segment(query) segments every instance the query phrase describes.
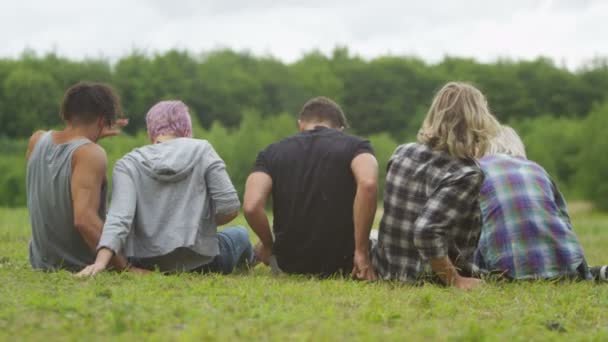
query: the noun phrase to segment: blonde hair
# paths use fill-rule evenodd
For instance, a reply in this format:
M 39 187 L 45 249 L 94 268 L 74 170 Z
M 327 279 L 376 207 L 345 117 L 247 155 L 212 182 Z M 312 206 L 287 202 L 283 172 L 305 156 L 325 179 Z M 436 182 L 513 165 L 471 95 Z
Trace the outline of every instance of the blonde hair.
M 509 155 L 514 157 L 527 158 L 524 145 L 521 139 L 514 129 L 506 125 L 502 125 L 499 130 L 498 134 L 493 138 L 490 141 L 489 147 L 486 155 L 491 155 L 500 153 Z
M 442 87 L 435 96 L 426 117 L 418 134 L 418 142 L 428 145 L 435 150 L 444 151 L 457 158 L 470 159 L 482 157 L 486 152 L 490 139 L 497 134 L 500 125 L 488 108 L 487 101 L 482 93 L 472 85 L 461 82 L 449 82 Z

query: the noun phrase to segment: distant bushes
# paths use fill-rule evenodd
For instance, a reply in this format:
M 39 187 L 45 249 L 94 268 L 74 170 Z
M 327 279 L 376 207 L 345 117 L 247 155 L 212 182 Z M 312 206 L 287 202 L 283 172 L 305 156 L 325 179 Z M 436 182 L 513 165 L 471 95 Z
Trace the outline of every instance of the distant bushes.
M 8 206 L 12 207 L 19 206 L 24 206 L 26 203 L 25 180 L 26 170 L 25 155 L 27 147 L 27 141 L 22 139 L 20 140 L 10 140 L 3 137 L 0 141 L 0 195 L 0 206 Z
M 198 54 L 174 50 L 159 54 L 148 54 L 135 51 L 112 64 L 104 59 L 75 61 L 52 54 L 41 56 L 28 50 L 18 58 L 0 58 L 0 206 L 19 206 L 25 204 L 25 162 L 23 158 L 27 144 L 26 138 L 36 129 L 53 127 L 61 124 L 58 111 L 63 92 L 71 85 L 82 80 L 106 82 L 114 86 L 121 98 L 125 113 L 130 122 L 125 135 L 103 141 L 111 163 L 133 148 L 145 144 L 145 113 L 157 100 L 179 99 L 188 104 L 197 127 L 196 136 L 210 140 L 227 163 L 229 171 L 240 193 L 258 151 L 268 144 L 296 132 L 295 117 L 284 113 L 296 113 L 305 101 L 314 96 L 328 96 L 341 104 L 352 126 L 351 132 L 368 137 L 372 142 L 377 155 L 383 180 L 387 160 L 398 144 L 413 140 L 435 91 L 446 81 L 459 80 L 473 83 L 485 93 L 491 108 L 498 118 L 519 130 L 527 146 L 529 157 L 545 167 L 569 198 L 591 198 L 599 207 L 608 208 L 608 183 L 601 178 L 608 173 L 607 142 L 605 131 L 608 126 L 608 105 L 598 105 L 608 101 L 608 59 L 598 58 L 576 71 L 567 70 L 544 58 L 527 61 L 499 60 L 493 63 L 481 63 L 471 59 L 447 57 L 438 63 L 431 64 L 414 57 L 384 55 L 367 61 L 338 46 L 329 56 L 312 50 L 293 63 L 286 63 L 273 58 L 229 50 L 219 50 Z
M 584 196 L 592 201 L 601 209 L 608 210 L 608 136 L 607 132 L 608 128 L 608 103 L 595 107 L 583 123 L 580 135 L 579 134 L 580 152 L 578 158 L 575 176 L 571 183 L 579 186 Z
M 556 118 L 545 116 L 533 119 L 519 120 L 511 123 L 520 133 L 525 142 L 529 158 L 543 165 L 558 183 L 560 188 L 568 198 L 591 199 L 599 208 L 608 209 L 608 139 L 605 131 L 608 127 L 608 104 L 601 106 L 597 105 L 586 119 Z M 269 144 L 296 133 L 297 129 L 295 116 L 284 113 L 279 115 L 264 117 L 250 110 L 243 118 L 238 128 L 227 128 L 216 121 L 206 130 L 197 123 L 194 130 L 195 137 L 210 141 L 227 165 L 227 169 L 240 195 L 243 193 L 245 181 L 251 169 L 259 151 Z M 5 139 L 0 139 L 0 151 L 2 155 L 0 162 L 0 206 L 22 206 L 26 204 L 25 191 L 25 163 L 24 156 L 28 141 L 21 139 Z M 125 134 L 100 141 L 108 155 L 109 163 L 108 178 L 114 162 L 132 149 L 149 143 L 145 131 L 140 131 L 134 135 Z M 379 194 L 381 198 L 387 162 L 392 153 L 399 144 L 416 140 L 414 135 L 398 141 L 386 132 L 367 136 L 374 148 L 380 167 L 380 189 Z
M 136 51 L 111 63 L 104 59 L 75 61 L 52 54 L 40 56 L 30 51 L 16 59 L 0 58 L 0 136 L 23 139 L 36 129 L 60 123 L 58 109 L 64 91 L 71 85 L 82 80 L 106 82 L 114 86 L 121 98 L 125 111 L 131 122 L 127 130 L 131 135 L 143 129 L 145 112 L 156 102 L 163 99 L 180 99 L 187 103 L 200 125 L 209 129 L 213 122 L 220 122 L 225 128 L 236 129 L 249 111 L 255 110 L 263 117 L 296 112 L 309 97 L 321 95 L 330 97 L 342 105 L 352 124 L 353 131 L 363 135 L 388 133 L 395 139 L 403 139 L 415 133 L 435 91 L 448 81 L 459 80 L 474 83 L 486 94 L 492 109 L 501 121 L 510 122 L 548 115 L 558 118 L 582 118 L 588 114 L 594 104 L 608 101 L 608 60 L 599 58 L 579 70 L 571 71 L 558 66 L 549 59 L 541 58 L 529 61 L 500 60 L 493 63 L 481 63 L 471 59 L 447 57 L 435 65 L 414 57 L 400 56 L 381 56 L 367 61 L 343 48 L 336 48 L 329 56 L 312 50 L 293 63 L 286 63 L 273 58 L 229 50 L 211 51 L 199 54 L 174 50 L 159 54 L 147 54 Z

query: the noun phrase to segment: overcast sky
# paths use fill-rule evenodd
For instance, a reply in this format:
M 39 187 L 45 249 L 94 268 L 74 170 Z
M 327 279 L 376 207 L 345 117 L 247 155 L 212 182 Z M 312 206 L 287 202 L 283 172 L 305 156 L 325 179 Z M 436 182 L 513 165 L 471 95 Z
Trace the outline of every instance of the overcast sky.
M 530 59 L 541 55 L 551 57 L 558 63 L 574 68 L 596 56 L 608 56 L 608 0 L 399 0 L 308 0 L 304 1 L 236 0 L 110 0 L 96 1 L 74 0 L 0 0 L 0 57 L 18 57 L 26 47 L 41 53 L 52 51 L 71 58 L 107 57 L 113 60 L 129 53 L 135 48 L 149 52 L 161 52 L 172 48 L 187 49 L 195 53 L 221 47 L 250 51 L 257 55 L 273 55 L 287 62 L 296 61 L 304 52 L 316 49 L 328 53 L 337 45 L 347 46 L 351 52 L 367 58 L 385 54 L 418 56 L 430 62 L 436 62 L 446 55 L 474 57 L 482 61 L 492 61 L 499 57 Z

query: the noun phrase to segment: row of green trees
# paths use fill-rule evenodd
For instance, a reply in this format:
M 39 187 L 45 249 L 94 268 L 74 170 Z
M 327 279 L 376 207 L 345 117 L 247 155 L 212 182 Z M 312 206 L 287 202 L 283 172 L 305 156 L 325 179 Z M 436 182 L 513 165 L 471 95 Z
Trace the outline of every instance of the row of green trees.
M 303 103 L 312 96 L 325 95 L 335 99 L 343 106 L 352 125 L 351 132 L 367 137 L 372 141 L 383 171 L 390 154 L 398 144 L 413 140 L 435 91 L 447 80 L 464 80 L 474 83 L 487 95 L 491 108 L 500 120 L 513 126 L 520 132 L 527 146 L 529 157 L 544 166 L 557 181 L 568 197 L 593 200 L 598 206 L 608 209 L 608 184 L 601 177 L 608 173 L 608 140 L 603 132 L 608 126 L 608 62 L 600 59 L 574 72 L 555 66 L 550 60 L 518 61 L 500 61 L 490 64 L 482 64 L 470 59 L 447 58 L 434 66 L 415 58 L 403 57 L 382 57 L 367 61 L 352 55 L 345 49 L 336 49 L 330 57 L 312 51 L 290 65 L 268 57 L 257 57 L 228 50 L 217 51 L 197 56 L 177 51 L 151 56 L 135 52 L 112 65 L 104 60 L 71 61 L 52 54 L 40 57 L 26 52 L 20 59 L 0 59 L 0 206 L 21 206 L 25 204 L 25 151 L 29 134 L 36 129 L 60 126 L 58 107 L 65 89 L 79 80 L 92 80 L 110 83 L 117 89 L 130 122 L 124 135 L 103 141 L 111 163 L 133 148 L 145 144 L 144 117 L 148 109 L 160 99 L 179 98 L 188 104 L 196 124 L 196 136 L 210 140 L 225 160 L 232 178 L 240 193 L 258 151 L 270 143 L 296 132 L 295 114 Z
M 473 82 L 487 95 L 493 111 L 505 123 L 546 115 L 554 117 L 579 118 L 586 116 L 594 104 L 608 100 L 608 62 L 598 59 L 575 72 L 557 66 L 550 60 L 541 58 L 533 61 L 500 61 L 490 64 L 479 63 L 472 59 L 446 58 L 438 64 L 429 64 L 417 58 L 386 56 L 367 61 L 351 54 L 344 48 L 336 48 L 330 57 L 313 51 L 294 63 L 286 64 L 271 57 L 258 57 L 229 50 L 221 50 L 199 55 L 176 51 L 151 56 L 135 52 L 111 64 L 105 60 L 72 61 L 53 54 L 40 57 L 31 52 L 23 54 L 22 58 L 0 60 L 0 134 L 13 138 L 26 137 L 36 128 L 58 123 L 58 105 L 65 89 L 79 80 L 91 80 L 111 83 L 117 89 L 131 123 L 127 130 L 132 134 L 143 128 L 145 112 L 160 99 L 178 98 L 187 103 L 203 127 L 209 128 L 213 122 L 218 121 L 228 128 L 238 127 L 244 114 L 253 109 L 264 117 L 296 112 L 308 98 L 318 95 L 330 96 L 343 106 L 350 119 L 355 132 L 365 135 L 387 132 L 396 139 L 402 139 L 414 133 L 435 91 L 448 80 L 463 80 Z

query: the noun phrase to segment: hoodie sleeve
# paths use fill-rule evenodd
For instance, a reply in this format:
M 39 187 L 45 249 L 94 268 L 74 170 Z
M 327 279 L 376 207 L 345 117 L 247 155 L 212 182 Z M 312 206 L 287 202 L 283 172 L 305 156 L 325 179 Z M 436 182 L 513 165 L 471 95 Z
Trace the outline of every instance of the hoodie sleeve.
M 231 213 L 238 210 L 240 206 L 239 198 L 235 189 L 226 170 L 225 163 L 219 156 L 210 144 L 205 159 L 207 163 L 205 173 L 205 182 L 215 209 L 215 215 L 221 215 Z
M 104 226 L 101 238 L 98 246 L 98 250 L 103 247 L 111 249 L 115 253 L 120 253 L 132 226 L 136 207 L 136 190 L 132 180 L 125 166 L 119 161 L 114 168 L 112 180 L 113 184 L 111 205 Z

